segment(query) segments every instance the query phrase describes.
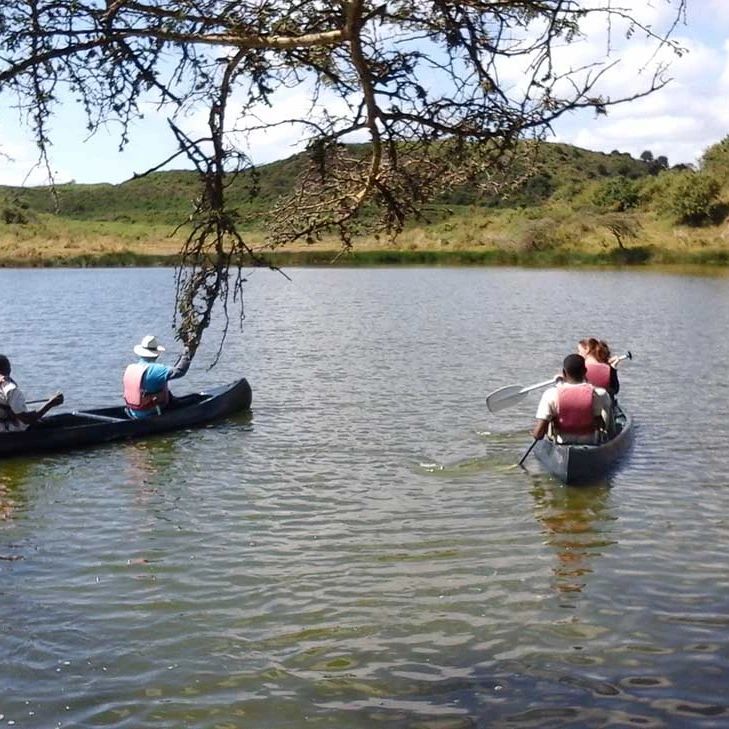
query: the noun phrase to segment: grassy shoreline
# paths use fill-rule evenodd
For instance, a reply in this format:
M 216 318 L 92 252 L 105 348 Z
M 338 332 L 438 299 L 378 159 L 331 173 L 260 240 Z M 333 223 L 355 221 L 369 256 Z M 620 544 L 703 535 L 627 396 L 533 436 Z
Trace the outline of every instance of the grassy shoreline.
M 266 258 L 274 265 L 281 267 L 311 266 L 338 267 L 418 265 L 425 266 L 510 266 L 533 267 L 605 267 L 626 266 L 637 267 L 670 266 L 729 267 L 729 250 L 722 247 L 693 250 L 679 250 L 654 246 L 636 246 L 629 248 L 597 251 L 583 250 L 518 251 L 494 248 L 452 249 L 368 248 L 343 252 L 335 248 L 280 250 L 267 254 Z M 108 251 L 93 251 L 63 255 L 44 253 L 19 256 L 0 254 L 0 268 L 170 267 L 176 265 L 178 258 L 177 253 L 148 253 L 126 249 Z

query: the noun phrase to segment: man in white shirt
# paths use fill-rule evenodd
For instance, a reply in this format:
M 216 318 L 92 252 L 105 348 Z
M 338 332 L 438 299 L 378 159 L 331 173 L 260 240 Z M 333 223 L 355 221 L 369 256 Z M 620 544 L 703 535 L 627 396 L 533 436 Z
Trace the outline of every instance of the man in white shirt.
M 578 354 L 570 354 L 563 361 L 563 381 L 556 386 L 550 388 L 543 394 L 536 412 L 536 422 L 531 435 L 536 439 L 543 438 L 552 424 L 557 442 L 576 444 L 593 444 L 599 442 L 600 430 L 606 430 L 611 420 L 610 412 L 611 406 L 610 396 L 605 389 L 593 386 L 585 381 L 586 369 L 584 358 Z
M 11 368 L 9 359 L 4 355 L 0 355 L 0 433 L 21 431 L 42 418 L 51 408 L 63 403 L 63 394 L 59 392 L 51 398 L 38 411 L 28 410 L 25 398 L 21 390 L 10 376 Z

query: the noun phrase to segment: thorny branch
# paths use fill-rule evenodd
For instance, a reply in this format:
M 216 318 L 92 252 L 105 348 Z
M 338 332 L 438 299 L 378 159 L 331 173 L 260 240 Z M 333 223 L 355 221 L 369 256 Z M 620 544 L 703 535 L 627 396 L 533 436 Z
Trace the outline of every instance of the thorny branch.
M 550 133 L 553 122 L 570 111 L 589 107 L 602 114 L 611 106 L 648 94 L 666 84 L 665 68 L 657 63 L 641 88 L 620 98 L 606 98 L 599 89 L 614 59 L 617 35 L 651 41 L 655 53 L 662 49 L 683 52 L 670 36 L 684 16 L 686 0 L 661 0 L 675 11 L 667 29 L 661 31 L 615 0 L 337 0 L 4 0 L 0 7 L 0 93 L 14 96 L 34 131 L 43 164 L 50 170 L 49 120 L 57 107 L 72 97 L 84 107 L 89 134 L 112 121 L 121 123 L 120 147 L 128 142 L 132 123 L 150 103 L 167 115 L 178 150 L 149 168 L 158 169 L 183 154 L 200 176 L 201 189 L 184 229 L 188 232 L 177 271 L 177 335 L 195 351 L 219 301 L 227 318 L 229 298 L 242 304 L 242 265 L 268 265 L 263 254 L 252 249 L 238 231 L 236 210 L 229 209 L 225 193 L 233 180 L 255 175 L 252 162 L 240 147 L 240 133 L 289 121 L 308 139 L 308 165 L 291 196 L 278 202 L 269 217 L 269 247 L 336 234 L 347 248 L 360 233 L 397 235 L 408 220 L 422 215 L 430 200 L 449 187 L 468 183 L 492 193 L 528 173 L 535 144 Z M 584 40 L 583 29 L 593 18 L 602 18 L 606 39 L 604 56 L 575 69 L 564 61 L 564 47 Z M 295 92 L 309 101 L 271 121 L 260 121 L 260 113 Z M 187 114 L 207 109 L 207 133 L 190 135 L 182 131 Z

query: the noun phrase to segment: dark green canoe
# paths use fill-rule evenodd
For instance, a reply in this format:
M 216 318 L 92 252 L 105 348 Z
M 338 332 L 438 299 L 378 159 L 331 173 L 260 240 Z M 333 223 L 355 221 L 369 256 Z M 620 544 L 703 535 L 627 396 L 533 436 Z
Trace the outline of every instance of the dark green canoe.
M 597 480 L 613 471 L 624 457 L 631 445 L 633 436 L 633 419 L 617 407 L 615 418 L 614 435 L 610 440 L 596 445 L 568 445 L 556 443 L 545 437 L 537 443 L 534 449 L 535 456 L 546 470 L 567 484 L 586 483 Z
M 0 434 L 0 458 L 19 456 L 29 453 L 72 449 L 119 440 L 135 439 L 185 428 L 200 426 L 251 407 L 252 392 L 247 380 L 243 378 L 233 383 L 174 399 L 169 408 L 161 414 L 143 419 L 131 419 L 126 416 L 123 406 L 61 413 L 44 418 L 41 422 L 25 431 Z

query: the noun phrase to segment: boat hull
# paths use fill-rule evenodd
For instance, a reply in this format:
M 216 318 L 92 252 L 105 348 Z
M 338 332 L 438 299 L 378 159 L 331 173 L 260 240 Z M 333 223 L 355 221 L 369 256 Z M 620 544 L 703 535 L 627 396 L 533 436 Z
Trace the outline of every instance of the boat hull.
M 249 383 L 243 378 L 233 383 L 175 399 L 169 408 L 159 415 L 143 419 L 131 419 L 126 416 L 123 407 L 112 407 L 69 413 L 62 413 L 44 418 L 38 425 L 23 432 L 5 433 L 0 436 L 0 458 L 19 456 L 29 453 L 74 449 L 113 441 L 134 439 L 181 429 L 200 426 L 249 408 L 252 400 L 252 392 Z
M 633 437 L 633 423 L 630 417 L 621 412 L 616 417 L 617 434 L 610 440 L 598 445 L 570 445 L 558 444 L 551 440 L 544 438 L 537 443 L 534 450 L 535 456 L 546 470 L 567 484 L 588 483 L 605 476 L 615 469 L 630 448 Z

